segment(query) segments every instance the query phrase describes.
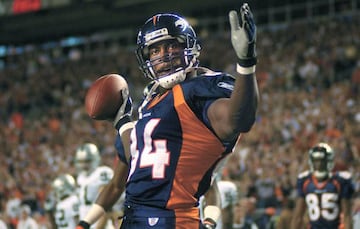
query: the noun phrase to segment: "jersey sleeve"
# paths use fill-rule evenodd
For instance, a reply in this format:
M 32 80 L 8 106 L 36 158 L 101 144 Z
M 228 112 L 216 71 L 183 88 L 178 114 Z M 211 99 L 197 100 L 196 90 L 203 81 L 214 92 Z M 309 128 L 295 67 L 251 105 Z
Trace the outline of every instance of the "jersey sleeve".
M 125 152 L 121 139 L 119 132 L 116 136 L 115 143 L 115 148 L 117 152 L 118 158 L 127 165 L 128 165 L 128 161 L 126 159 Z
M 296 183 L 297 191 L 297 196 L 303 198 L 305 198 L 306 193 L 304 191 L 304 185 L 306 184 L 304 184 L 306 180 L 309 176 L 309 171 L 305 171 L 305 172 L 300 173 L 297 178 L 297 185 Z
M 297 178 L 297 196 L 300 197 L 305 197 L 305 195 L 303 191 L 303 180 L 301 178 Z
M 188 81 L 182 85 L 187 102 L 191 108 L 195 113 L 198 117 L 206 123 L 207 119 L 206 113 L 208 108 L 216 99 L 223 98 L 229 98 L 234 88 L 234 79 L 230 75 L 224 74 L 215 74 L 213 75 L 205 75 L 199 76 L 193 79 Z
M 351 173 L 346 171 L 341 171 L 343 172 L 339 172 L 338 174 L 339 180 L 340 178 L 341 190 L 340 197 L 345 199 L 349 199 L 352 198 L 354 191 L 354 185 L 352 181 Z
M 212 103 L 216 100 L 220 98 L 230 98 L 232 92 L 234 88 L 235 79 L 231 76 L 227 74 L 219 73 L 215 73 L 208 75 L 201 75 L 185 82 L 182 86 L 184 93 L 185 99 L 187 103 L 197 117 L 212 131 L 213 131 L 208 118 L 207 113 L 208 109 Z M 227 149 L 230 153 L 235 142 L 224 142 L 224 145 Z

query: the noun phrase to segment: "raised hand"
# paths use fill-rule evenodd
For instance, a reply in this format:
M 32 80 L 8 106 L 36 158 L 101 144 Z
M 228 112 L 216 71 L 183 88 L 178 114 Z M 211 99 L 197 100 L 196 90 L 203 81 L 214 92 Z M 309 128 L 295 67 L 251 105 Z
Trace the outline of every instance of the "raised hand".
M 251 67 L 256 65 L 256 27 L 251 10 L 247 3 L 244 3 L 240 10 L 240 17 L 238 17 L 238 13 L 234 10 L 229 12 L 229 18 L 231 29 L 231 39 L 233 47 L 239 60 L 238 64 L 242 67 L 245 68 Z

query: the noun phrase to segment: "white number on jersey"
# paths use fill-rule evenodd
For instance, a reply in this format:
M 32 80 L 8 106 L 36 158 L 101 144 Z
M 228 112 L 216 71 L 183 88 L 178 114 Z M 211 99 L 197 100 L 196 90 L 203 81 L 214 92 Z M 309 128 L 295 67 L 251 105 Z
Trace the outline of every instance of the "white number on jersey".
M 324 193 L 319 196 L 313 193 L 309 193 L 311 194 L 306 195 L 306 201 L 308 208 L 309 217 L 311 221 L 315 221 L 322 217 L 326 220 L 330 220 L 329 221 L 333 220 L 337 218 L 339 214 L 339 207 L 337 203 L 338 197 L 338 195 L 334 193 Z
M 159 140 L 153 141 L 151 136 L 155 128 L 159 124 L 160 119 L 151 119 L 146 125 L 144 131 L 144 146 L 141 155 L 137 148 L 136 133 L 134 128 L 131 134 L 131 140 L 132 142 L 130 147 L 132 156 L 131 167 L 128 178 L 129 179 L 134 172 L 140 154 L 140 159 L 139 167 L 142 168 L 148 167 L 152 167 L 152 179 L 161 179 L 165 177 L 165 168 L 169 165 L 170 159 L 170 153 L 167 149 L 167 145 L 166 140 Z M 153 150 L 152 144 L 154 144 L 154 148 Z

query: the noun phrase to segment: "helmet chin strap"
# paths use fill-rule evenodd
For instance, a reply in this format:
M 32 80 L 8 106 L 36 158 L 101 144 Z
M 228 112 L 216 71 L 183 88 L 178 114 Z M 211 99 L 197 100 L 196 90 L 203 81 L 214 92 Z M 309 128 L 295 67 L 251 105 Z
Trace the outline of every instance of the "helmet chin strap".
M 166 89 L 170 89 L 171 88 L 177 84 L 185 80 L 186 76 L 185 70 L 183 68 L 179 68 L 173 73 L 163 77 L 159 78 L 156 80 L 159 84 L 162 87 Z
M 159 83 L 159 85 L 162 87 L 166 89 L 170 89 L 176 85 L 177 84 L 185 80 L 188 73 L 192 71 L 193 67 L 194 66 L 196 62 L 196 58 L 194 56 L 190 62 L 188 66 L 184 69 L 183 67 L 176 69 L 174 73 L 161 77 L 155 80 Z
M 153 82 L 153 83 L 151 87 L 145 96 L 145 98 L 140 106 L 139 105 L 138 111 L 139 115 L 139 119 L 142 119 L 142 109 L 147 105 L 150 100 L 151 100 L 152 96 L 155 92 L 159 86 L 159 85 L 158 81 L 155 80 L 151 82 Z

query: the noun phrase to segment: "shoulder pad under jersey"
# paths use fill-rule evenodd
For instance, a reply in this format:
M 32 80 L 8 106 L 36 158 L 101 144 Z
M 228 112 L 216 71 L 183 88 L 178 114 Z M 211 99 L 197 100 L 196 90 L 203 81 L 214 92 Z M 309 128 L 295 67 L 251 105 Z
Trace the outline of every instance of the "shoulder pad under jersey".
M 349 171 L 339 171 L 338 174 L 338 176 L 344 179 L 351 179 L 352 175 Z
M 308 170 L 307 170 L 303 172 L 301 172 L 298 176 L 298 178 L 301 179 L 306 177 L 310 175 L 312 173 Z

